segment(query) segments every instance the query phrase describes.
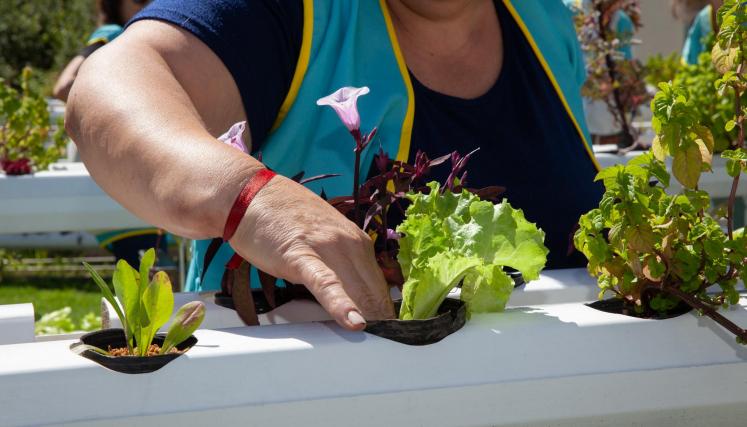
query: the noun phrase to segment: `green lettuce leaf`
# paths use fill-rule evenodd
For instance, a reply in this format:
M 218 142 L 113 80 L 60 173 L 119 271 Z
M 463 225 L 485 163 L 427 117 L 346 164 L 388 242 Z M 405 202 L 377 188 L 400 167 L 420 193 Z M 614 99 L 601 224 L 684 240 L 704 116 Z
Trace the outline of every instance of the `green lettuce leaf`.
M 522 211 L 513 209 L 506 200 L 496 206 L 466 191 L 456 194 L 446 191 L 442 194 L 438 184 L 434 182 L 427 185 L 432 189 L 429 194 L 410 194 L 412 203 L 406 213 L 406 220 L 396 229 L 402 235 L 398 257 L 406 280 L 403 289 L 403 302 L 399 317 L 404 320 L 433 317 L 450 290 L 459 283 L 463 283 L 462 300 L 466 302 L 469 312 L 493 312 L 503 310 L 513 288 L 513 280 L 503 272 L 503 267 L 508 266 L 521 271 L 526 281 L 536 279 L 545 264 L 548 251 L 543 244 L 545 233 L 524 218 Z

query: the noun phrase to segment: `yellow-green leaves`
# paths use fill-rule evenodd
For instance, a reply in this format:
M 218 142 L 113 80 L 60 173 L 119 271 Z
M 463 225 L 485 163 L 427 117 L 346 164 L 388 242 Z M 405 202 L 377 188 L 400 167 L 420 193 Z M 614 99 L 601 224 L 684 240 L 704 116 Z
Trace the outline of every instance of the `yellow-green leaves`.
M 676 179 L 686 188 L 694 189 L 697 185 L 699 180 L 703 161 L 700 150 L 696 144 L 690 143 L 683 149 L 678 149 L 673 155 L 672 172 Z
M 456 194 L 448 190 L 442 193 L 436 182 L 428 184 L 431 189 L 429 194 L 409 194 L 412 203 L 406 213 L 406 219 L 396 230 L 402 234 L 398 258 L 406 280 L 403 289 L 403 300 L 400 319 L 420 319 L 433 316 L 450 290 L 461 281 L 463 283 L 461 297 L 467 304 L 468 313 L 503 310 L 513 288 L 513 280 L 503 272 L 502 267 L 509 266 L 521 271 L 526 281 L 537 278 L 546 261 L 547 250 L 543 245 L 544 233 L 525 219 L 522 212 L 513 208 L 505 201 L 495 206 L 466 191 Z
M 711 53 L 714 66 L 719 73 L 724 74 L 730 71 L 735 70 L 739 56 L 739 50 L 733 47 L 727 48 L 722 48 L 718 43 L 714 45 Z
M 718 71 L 723 74 L 738 71 L 739 66 L 744 60 L 744 53 L 741 51 L 744 45 L 747 22 L 747 9 L 743 1 L 739 0 L 725 0 L 718 11 L 717 16 L 719 27 L 716 43 L 712 51 L 713 61 Z
M 113 277 L 113 283 L 117 298 L 122 306 L 125 318 L 121 319 L 127 338 L 128 347 L 132 353 L 134 347 L 133 338 L 139 338 L 140 334 L 140 308 L 139 279 L 136 275 L 136 271 L 124 260 L 120 260 L 117 264 Z
M 722 158 L 726 159 L 726 168 L 727 172 L 730 176 L 735 177 L 742 171 L 747 171 L 747 151 L 743 148 L 733 150 L 727 150 L 721 153 Z
M 137 341 L 140 343 L 151 343 L 156 333 L 168 320 L 172 314 L 174 303 L 173 293 L 168 275 L 162 271 L 158 271 L 153 278 L 145 290 L 142 297 L 142 305 L 145 316 L 142 316 L 141 334 Z M 147 346 L 138 346 L 139 351 L 143 356 L 147 351 Z
M 685 88 L 668 83 L 661 83 L 660 90 L 652 102 L 654 117 L 652 121 L 657 135 L 652 142 L 652 152 L 657 160 L 664 161 L 667 155 L 673 156 L 672 172 L 676 179 L 686 188 L 692 189 L 696 188 L 702 171 L 711 171 L 712 157 L 715 146 L 714 138 L 709 129 L 697 123 L 698 114 L 692 102 L 688 100 L 688 94 Z

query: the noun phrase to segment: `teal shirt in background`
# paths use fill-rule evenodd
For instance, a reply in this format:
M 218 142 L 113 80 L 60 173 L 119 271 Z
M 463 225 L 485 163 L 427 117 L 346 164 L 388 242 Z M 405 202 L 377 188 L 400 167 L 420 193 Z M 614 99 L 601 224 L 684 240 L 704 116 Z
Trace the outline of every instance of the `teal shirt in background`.
M 635 32 L 635 27 L 633 21 L 627 13 L 621 10 L 617 10 L 613 15 L 608 28 L 618 34 L 633 36 Z M 590 0 L 563 0 L 563 2 L 573 13 L 577 13 L 582 10 L 587 10 L 592 7 Z M 633 59 L 633 54 L 632 43 L 627 42 L 622 44 L 618 50 L 627 61 Z
M 694 20 L 687 34 L 682 52 L 682 61 L 690 65 L 697 64 L 699 55 L 705 51 L 706 47 L 702 40 L 713 32 L 711 17 L 711 6 L 709 5 L 700 11 Z
M 102 43 L 105 44 L 110 42 L 120 35 L 123 31 L 123 27 L 115 24 L 108 24 L 101 26 L 94 31 L 89 38 L 86 44 L 88 46 L 98 43 Z

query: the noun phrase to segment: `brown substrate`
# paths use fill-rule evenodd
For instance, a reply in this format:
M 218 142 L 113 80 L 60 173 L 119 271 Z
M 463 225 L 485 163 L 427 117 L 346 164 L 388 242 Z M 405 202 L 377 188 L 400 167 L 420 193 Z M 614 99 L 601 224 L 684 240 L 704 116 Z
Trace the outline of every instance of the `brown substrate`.
M 108 353 L 112 356 L 116 357 L 131 356 L 129 352 L 127 347 L 117 348 L 112 348 L 110 345 L 108 348 Z M 160 354 L 161 347 L 156 344 L 151 344 L 147 352 L 146 356 L 156 356 Z M 175 346 L 166 354 L 180 354 L 184 352 L 179 350 Z M 135 348 L 135 353 L 137 353 L 137 348 Z

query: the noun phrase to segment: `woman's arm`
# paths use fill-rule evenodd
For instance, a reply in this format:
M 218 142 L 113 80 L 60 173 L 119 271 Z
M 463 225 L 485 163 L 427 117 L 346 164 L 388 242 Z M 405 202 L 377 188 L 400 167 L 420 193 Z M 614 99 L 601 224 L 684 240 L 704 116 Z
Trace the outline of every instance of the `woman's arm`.
M 145 221 L 180 235 L 196 238 L 220 237 L 231 206 L 244 184 L 262 165 L 254 159 L 218 142 L 215 138 L 234 123 L 245 119 L 241 98 L 231 75 L 213 52 L 199 40 L 184 30 L 158 21 L 140 21 L 84 63 L 71 92 L 66 119 L 68 131 L 77 143 L 83 159 L 96 182 L 116 200 Z M 247 211 L 231 244 L 237 252 L 261 269 L 279 277 L 306 285 L 338 323 L 350 329 L 359 329 L 363 327 L 350 312 L 360 312 L 368 319 L 392 317 L 393 311 L 384 279 L 375 262 L 371 242 L 365 234 L 313 193 L 285 178 L 277 177 L 261 190 Z

